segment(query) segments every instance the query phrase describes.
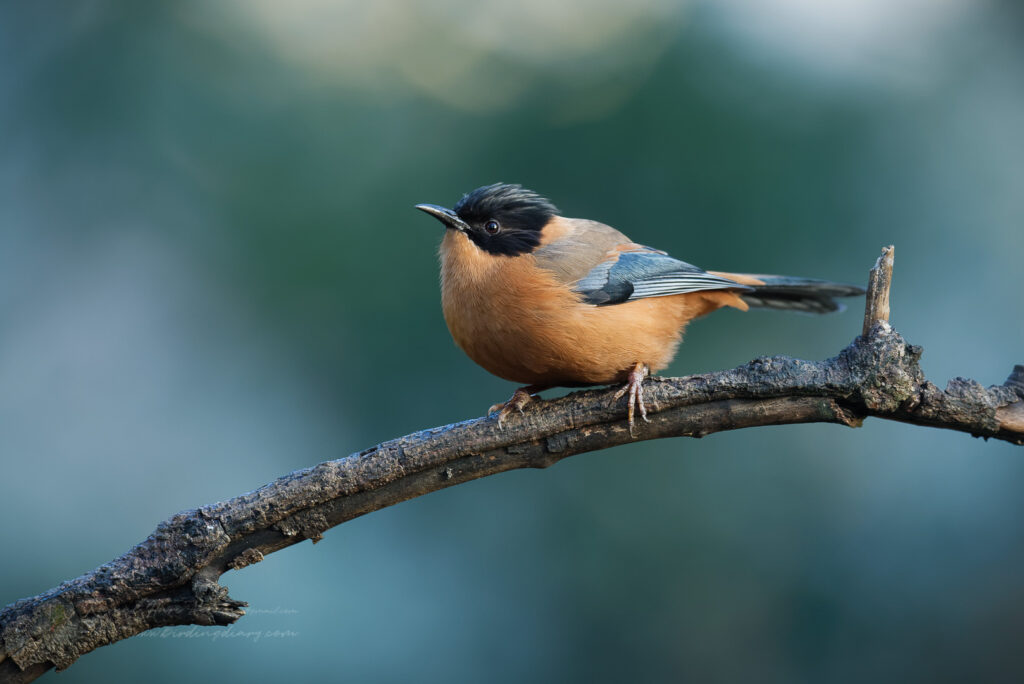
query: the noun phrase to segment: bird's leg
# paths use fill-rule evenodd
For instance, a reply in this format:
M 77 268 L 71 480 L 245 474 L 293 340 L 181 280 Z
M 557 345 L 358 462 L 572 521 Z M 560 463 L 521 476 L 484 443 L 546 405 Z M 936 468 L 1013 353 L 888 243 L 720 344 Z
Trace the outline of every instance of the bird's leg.
M 650 422 L 647 416 L 643 394 L 643 380 L 651 374 L 649 368 L 644 362 L 637 362 L 629 374 L 626 384 L 614 395 L 613 400 L 617 401 L 623 396 L 628 394 L 628 424 L 630 435 L 635 437 L 634 409 L 639 406 L 641 418 L 646 422 Z
M 498 412 L 498 427 L 503 429 L 503 424 L 506 418 L 514 412 L 522 413 L 524 407 L 533 399 L 533 395 L 550 387 L 542 385 L 531 385 L 516 389 L 512 396 L 508 401 L 491 406 L 488 411 L 488 415 Z

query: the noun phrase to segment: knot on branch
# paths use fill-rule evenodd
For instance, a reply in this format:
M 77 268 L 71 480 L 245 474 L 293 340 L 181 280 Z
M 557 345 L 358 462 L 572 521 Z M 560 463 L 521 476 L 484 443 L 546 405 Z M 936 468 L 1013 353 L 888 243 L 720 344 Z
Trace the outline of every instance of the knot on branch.
M 926 380 L 919 363 L 923 351 L 921 347 L 908 344 L 885 320 L 874 323 L 867 335 L 859 337 L 836 357 L 836 361 L 854 380 L 853 395 L 872 411 L 890 412 L 908 404 L 916 404 L 919 388 Z
M 255 548 L 250 547 L 231 560 L 228 564 L 228 568 L 235 570 L 239 570 L 250 565 L 260 562 L 264 560 L 264 556 L 262 552 Z
M 216 573 L 211 575 L 201 571 L 197 576 L 192 585 L 192 592 L 194 601 L 189 610 L 188 619 L 177 624 L 195 624 L 209 626 L 215 625 L 224 626 L 233 623 L 245 614 L 243 608 L 247 606 L 246 602 L 236 600 L 229 597 L 227 588 L 218 583 Z

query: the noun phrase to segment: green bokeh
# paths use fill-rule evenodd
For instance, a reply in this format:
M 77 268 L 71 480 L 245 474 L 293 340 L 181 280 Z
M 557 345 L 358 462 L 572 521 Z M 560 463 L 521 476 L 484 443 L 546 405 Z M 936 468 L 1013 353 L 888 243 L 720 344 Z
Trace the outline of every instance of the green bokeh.
M 862 281 L 883 244 L 897 244 L 893 324 L 925 351 L 924 370 L 939 384 L 958 374 L 997 384 L 1024 358 L 1024 60 L 1020 12 L 1015 5 L 943 3 L 923 35 L 878 4 L 867 44 L 800 34 L 822 27 L 773 25 L 765 17 L 795 3 L 722 3 L 652 3 L 644 12 L 568 4 L 569 20 L 528 3 L 513 22 L 496 5 L 382 3 L 382 20 L 360 4 L 301 3 L 8 3 L 0 11 L 0 488 L 2 603 L 40 592 L 119 555 L 174 512 L 236 495 L 286 473 L 411 431 L 476 416 L 514 388 L 473 365 L 451 343 L 438 307 L 436 250 L 441 228 L 411 205 L 454 203 L 463 192 L 492 181 L 520 182 L 552 198 L 569 215 L 596 218 L 701 267 Z M 313 680 L 386 681 L 954 681 L 1021 678 L 1024 465 L 1019 447 L 871 420 L 861 429 L 793 426 L 635 445 L 573 458 L 546 471 L 508 473 L 408 502 L 350 523 L 223 579 L 255 611 L 232 628 L 149 634 L 91 653 L 59 677 L 64 681 Z M 842 349 L 860 330 L 857 304 L 829 318 L 726 311 L 693 326 L 669 374 L 711 371 L 774 353 L 821 359 Z

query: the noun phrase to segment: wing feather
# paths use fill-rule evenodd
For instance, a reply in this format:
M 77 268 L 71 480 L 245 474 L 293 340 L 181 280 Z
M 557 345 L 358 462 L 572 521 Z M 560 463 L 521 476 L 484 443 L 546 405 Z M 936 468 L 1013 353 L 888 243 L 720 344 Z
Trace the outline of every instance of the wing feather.
M 606 259 L 595 266 L 575 284 L 574 290 L 583 296 L 584 301 L 597 305 L 610 305 L 644 298 L 666 296 L 708 290 L 719 290 L 726 289 L 748 291 L 754 289 L 729 279 L 709 273 L 693 265 L 676 259 L 662 252 L 646 247 L 629 245 L 629 251 L 614 252 Z

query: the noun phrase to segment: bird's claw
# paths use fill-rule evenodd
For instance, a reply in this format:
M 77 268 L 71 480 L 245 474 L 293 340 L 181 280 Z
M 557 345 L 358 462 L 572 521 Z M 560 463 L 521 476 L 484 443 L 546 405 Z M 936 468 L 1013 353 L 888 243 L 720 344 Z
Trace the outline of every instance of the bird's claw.
M 493 405 L 488 411 L 488 416 L 497 413 L 497 423 L 499 429 L 503 429 L 505 419 L 514 412 L 522 413 L 524 408 L 532 399 L 532 395 L 524 388 L 519 388 L 514 393 L 510 399 L 506 402 Z
M 644 401 L 643 386 L 643 381 L 649 374 L 649 367 L 645 364 L 639 361 L 630 372 L 626 384 L 612 398 L 616 402 L 624 396 L 628 394 L 628 406 L 627 410 L 628 426 L 631 437 L 636 437 L 634 416 L 636 407 L 639 407 L 641 419 L 645 422 L 649 422 Z

